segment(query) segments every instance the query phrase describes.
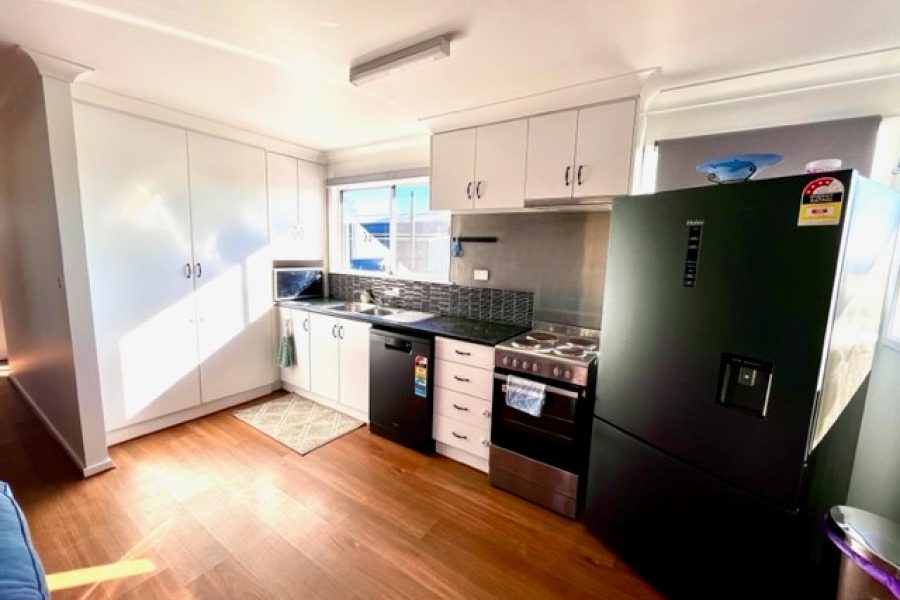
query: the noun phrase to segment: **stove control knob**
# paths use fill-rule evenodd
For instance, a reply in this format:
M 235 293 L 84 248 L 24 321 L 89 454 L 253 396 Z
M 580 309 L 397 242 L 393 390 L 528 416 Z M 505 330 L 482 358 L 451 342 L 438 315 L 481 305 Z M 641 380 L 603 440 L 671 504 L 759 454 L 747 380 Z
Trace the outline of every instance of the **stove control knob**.
M 535 362 L 532 366 L 532 371 L 536 373 L 537 373 L 541 371 L 541 368 L 539 363 Z
M 527 370 L 530 368 L 530 364 L 528 361 L 524 360 L 523 360 L 521 364 L 521 368 L 525 370 Z
M 502 364 L 505 366 L 509 366 L 510 362 L 510 357 L 508 356 L 503 356 L 502 360 Z
M 571 379 L 572 377 L 572 371 L 568 369 L 566 369 L 563 374 L 563 378 L 567 379 Z
M 555 377 L 560 377 L 562 373 L 562 371 L 559 366 L 554 366 L 552 370 L 552 375 Z
M 512 367 L 514 368 L 518 368 L 519 366 L 519 360 L 517 359 L 513 359 L 512 362 Z

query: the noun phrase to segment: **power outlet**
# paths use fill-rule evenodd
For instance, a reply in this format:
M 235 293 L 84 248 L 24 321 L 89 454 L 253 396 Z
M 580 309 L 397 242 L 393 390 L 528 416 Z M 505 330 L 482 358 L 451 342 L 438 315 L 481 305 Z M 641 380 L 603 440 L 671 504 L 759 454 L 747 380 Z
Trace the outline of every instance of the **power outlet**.
M 475 281 L 488 281 L 489 277 L 489 271 L 485 269 L 475 269 L 473 273 L 473 277 Z

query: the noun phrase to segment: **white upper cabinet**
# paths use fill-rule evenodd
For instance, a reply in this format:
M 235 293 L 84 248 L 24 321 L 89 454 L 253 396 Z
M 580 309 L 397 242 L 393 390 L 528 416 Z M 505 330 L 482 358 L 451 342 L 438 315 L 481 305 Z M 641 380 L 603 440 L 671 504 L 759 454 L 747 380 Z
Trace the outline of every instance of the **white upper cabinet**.
M 529 123 L 525 199 L 537 199 L 574 198 L 628 194 L 632 163 L 636 100 L 628 100 L 580 109 L 548 114 L 530 118 Z
M 474 209 L 523 208 L 526 158 L 527 128 L 527 121 L 519 120 L 480 127 L 476 129 Z
M 572 110 L 535 117 L 528 119 L 527 164 L 525 194 L 526 199 L 560 198 L 572 196 L 572 192 L 577 134 L 578 111 Z
M 298 236 L 297 255 L 289 258 L 316 260 L 324 258 L 325 248 L 325 234 L 326 176 L 324 166 L 300 160 L 298 164 L 299 192 Z
M 202 399 L 207 402 L 272 383 L 277 378 L 274 365 L 274 342 L 272 334 L 271 259 L 268 249 L 268 212 L 266 186 L 266 155 L 261 149 L 211 136 L 189 133 L 190 184 L 195 264 L 196 291 L 201 367 Z
M 270 242 L 273 260 L 321 260 L 324 255 L 325 200 L 325 172 L 323 166 L 274 153 L 267 153 Z
M 269 236 L 273 260 L 291 255 L 298 238 L 299 210 L 298 160 L 287 156 L 273 153 L 267 153 L 267 179 L 269 210 Z
M 431 141 L 431 160 L 430 183 L 431 209 L 436 210 L 465 210 L 474 208 L 475 186 L 475 153 L 476 133 L 474 129 L 469 129 L 433 135 Z
M 575 156 L 574 196 L 579 197 L 622 195 L 628 193 L 633 153 L 633 142 L 636 101 L 627 101 L 595 106 L 580 110 L 578 118 L 578 132 Z
M 527 121 L 520 120 L 432 135 L 431 196 L 433 210 L 472 210 L 522 207 L 524 186 L 527 133 Z
M 74 114 L 86 247 L 101 391 L 107 430 L 114 430 L 201 404 L 195 316 L 186 134 L 183 130 L 110 111 L 75 103 Z

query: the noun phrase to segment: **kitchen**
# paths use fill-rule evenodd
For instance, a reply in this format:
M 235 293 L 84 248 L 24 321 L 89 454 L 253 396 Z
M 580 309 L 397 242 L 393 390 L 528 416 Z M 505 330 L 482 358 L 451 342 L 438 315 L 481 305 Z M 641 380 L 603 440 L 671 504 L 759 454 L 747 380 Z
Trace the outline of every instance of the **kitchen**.
M 439 85 L 478 67 L 472 48 L 487 52 L 490 24 L 506 18 L 500 6 L 485 7 L 474 41 L 450 27 L 406 32 L 416 43 L 401 45 L 399 35 L 354 54 L 348 82 L 329 73 L 323 97 L 292 92 L 249 101 L 246 90 L 255 77 L 284 91 L 284 62 L 235 38 L 225 45 L 191 18 L 163 27 L 168 15 L 65 4 L 39 8 L 2 29 L 4 72 L 11 83 L 1 99 L 4 132 L 30 153 L 5 162 L 6 198 L 39 197 L 45 204 L 5 201 L 4 222 L 20 223 L 29 236 L 3 235 L 8 260 L 0 281 L 13 388 L 85 477 L 123 477 L 130 449 L 229 418 L 238 448 L 267 434 L 276 448 L 310 464 L 366 443 L 400 462 L 450 471 L 490 499 L 523 511 L 544 510 L 594 536 L 664 595 L 684 596 L 735 576 L 735 563 L 757 560 L 767 574 L 778 553 L 752 535 L 767 509 L 734 509 L 733 489 L 807 517 L 804 498 L 782 495 L 774 480 L 811 481 L 825 468 L 840 482 L 832 502 L 897 518 L 887 424 L 897 420 L 890 398 L 895 368 L 896 285 L 889 234 L 868 225 L 869 245 L 817 271 L 837 289 L 850 289 L 840 274 L 864 263 L 879 267 L 858 272 L 880 296 L 854 325 L 866 340 L 845 392 L 820 385 L 834 371 L 817 359 L 812 392 L 802 394 L 816 410 L 779 445 L 782 359 L 775 344 L 749 343 L 750 331 L 768 331 L 767 302 L 785 313 L 814 288 L 785 260 L 778 286 L 766 285 L 757 264 L 805 247 L 799 237 L 813 230 L 838 236 L 822 244 L 839 257 L 863 217 L 839 217 L 875 194 L 859 176 L 894 187 L 900 146 L 896 50 L 868 12 L 852 22 L 878 39 L 877 51 L 818 49 L 805 61 L 791 42 L 764 62 L 731 55 L 733 71 L 678 72 L 679 61 L 703 63 L 696 53 L 657 63 L 555 78 L 547 61 L 532 84 L 511 76 L 476 94 Z M 112 42 L 69 39 L 51 46 L 29 26 L 43 15 L 54 22 L 72 12 L 83 30 L 141 31 L 138 46 L 238 70 L 233 82 L 188 64 L 184 75 L 147 67 L 147 82 L 107 64 Z M 670 408 L 659 385 L 687 385 L 690 373 L 713 387 L 714 402 Z M 727 544 L 733 560 L 710 559 L 705 585 L 676 554 L 678 548 L 703 548 L 703 542 Z M 719 236 L 710 207 L 719 203 L 760 207 L 740 217 L 756 235 Z M 679 214 L 678 240 L 654 220 L 666 210 L 637 213 L 643 193 L 663 206 L 704 206 L 700 214 Z M 753 288 L 712 287 L 712 273 L 729 272 L 715 257 L 727 246 Z M 836 461 L 813 452 L 844 414 L 857 415 Z M 796 206 L 808 196 L 839 215 L 831 227 L 804 228 Z M 826 307 L 785 319 L 841 332 L 820 285 L 814 294 Z M 353 105 L 325 126 L 316 121 L 332 92 Z M 778 154 L 764 162 L 697 167 L 710 159 L 752 153 Z M 715 358 L 689 340 L 733 327 L 743 333 L 715 342 Z M 713 508 L 703 527 L 680 527 L 663 519 L 668 504 L 687 520 Z M 615 437 L 623 432 L 666 458 L 648 458 Z M 411 81 L 423 89 L 413 108 L 397 108 Z M 745 471 L 754 441 L 767 476 Z M 791 221 L 794 228 L 769 237 L 766 219 Z M 193 90 L 152 95 L 153 80 Z M 795 521 L 765 532 L 793 541 Z M 529 37 L 518 29 L 503 39 L 523 50 Z M 694 293 L 705 309 L 678 304 L 683 293 Z M 746 183 L 716 185 L 744 167 Z M 562 10 L 574 20 L 587 7 L 576 1 Z M 707 480 L 679 496 L 696 471 Z M 735 214 L 724 215 L 730 231 L 742 231 Z M 887 204 L 878 210 L 886 227 L 894 224 Z M 749 199 L 755 193 L 779 200 L 771 206 Z M 677 270 L 676 291 L 659 284 Z M 736 525 L 723 542 L 712 529 Z M 680 44 L 698 34 L 683 23 Z M 823 179 L 822 188 L 805 193 L 804 185 Z M 819 19 L 843 14 L 835 3 Z M 840 158 L 825 169 L 809 162 Z M 757 438 L 740 437 L 763 422 Z M 723 297 L 735 315 L 719 314 Z M 699 318 L 709 325 L 676 329 Z M 643 581 L 630 592 L 651 595 Z M 664 477 L 684 468 L 674 484 Z

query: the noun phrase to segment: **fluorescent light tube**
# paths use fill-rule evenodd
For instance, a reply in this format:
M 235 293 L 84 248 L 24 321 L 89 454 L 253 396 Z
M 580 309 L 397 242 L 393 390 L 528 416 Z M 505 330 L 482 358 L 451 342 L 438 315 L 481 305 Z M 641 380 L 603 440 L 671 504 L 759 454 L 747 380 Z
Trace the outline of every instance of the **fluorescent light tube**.
M 444 58 L 450 55 L 450 40 L 445 36 L 438 36 L 374 59 L 359 65 L 351 67 L 349 78 L 354 85 L 360 85 L 384 77 L 418 63 Z

